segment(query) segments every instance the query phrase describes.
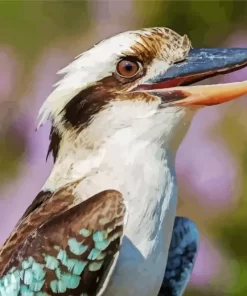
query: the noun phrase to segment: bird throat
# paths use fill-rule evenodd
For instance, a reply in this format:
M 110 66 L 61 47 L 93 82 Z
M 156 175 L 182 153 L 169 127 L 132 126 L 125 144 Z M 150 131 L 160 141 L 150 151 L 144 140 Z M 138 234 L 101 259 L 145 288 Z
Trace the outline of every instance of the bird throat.
M 142 250 L 143 256 L 147 256 L 149 249 L 144 242 L 150 242 L 154 243 L 161 228 L 165 215 L 171 208 L 171 203 L 174 204 L 172 211 L 175 217 L 176 191 L 176 179 L 169 151 L 157 143 L 138 140 L 129 141 L 121 135 L 121 140 L 117 138 L 96 149 L 88 149 L 84 147 L 78 147 L 79 142 L 65 140 L 66 146 L 61 146 L 59 154 L 51 173 L 42 190 L 49 190 L 53 192 L 57 190 L 66 184 L 80 179 L 82 180 L 75 189 L 76 203 L 82 202 L 98 192 L 108 189 L 114 189 L 120 191 L 123 195 L 127 204 L 129 215 L 127 229 L 127 233 L 134 244 L 139 245 Z

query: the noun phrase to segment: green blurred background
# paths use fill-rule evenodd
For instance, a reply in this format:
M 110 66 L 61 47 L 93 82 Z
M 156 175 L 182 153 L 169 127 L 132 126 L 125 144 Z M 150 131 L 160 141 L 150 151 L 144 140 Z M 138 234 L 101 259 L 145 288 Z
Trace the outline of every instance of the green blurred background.
M 39 107 L 51 90 L 56 78 L 55 73 L 80 53 L 100 40 L 119 32 L 143 27 L 158 26 L 170 27 L 181 34 L 188 34 L 194 47 L 221 47 L 226 46 L 247 47 L 247 1 L 127 1 L 89 1 L 0 1 L 0 8 L 0 189 L 1 193 L 0 198 L 0 236 L 3 241 L 22 213 L 25 206 L 35 197 L 30 195 L 30 190 L 23 192 L 25 176 L 25 188 L 33 184 L 33 192 L 37 192 L 49 171 L 51 164 L 47 164 L 47 168 L 43 168 L 41 162 L 45 164 L 45 154 L 48 144 L 48 128 L 41 139 L 38 132 L 34 137 L 35 119 Z M 237 296 L 247 296 L 247 218 L 247 122 L 246 118 L 247 98 L 242 98 L 238 102 L 228 103 L 223 106 L 209 108 L 209 111 L 200 111 L 178 153 L 177 167 L 180 193 L 179 214 L 188 216 L 196 222 L 202 235 L 203 242 L 199 260 L 195 268 L 191 283 L 184 295 L 191 296 L 195 295 L 216 296 L 226 295 Z M 246 79 L 247 73 L 244 69 L 237 74 L 229 75 L 224 78 L 218 78 L 210 81 L 233 81 Z M 39 173 L 29 182 L 33 167 Z M 194 165 L 202 175 L 196 173 Z M 35 151 L 41 151 L 37 156 Z M 13 194 L 17 189 L 19 194 Z

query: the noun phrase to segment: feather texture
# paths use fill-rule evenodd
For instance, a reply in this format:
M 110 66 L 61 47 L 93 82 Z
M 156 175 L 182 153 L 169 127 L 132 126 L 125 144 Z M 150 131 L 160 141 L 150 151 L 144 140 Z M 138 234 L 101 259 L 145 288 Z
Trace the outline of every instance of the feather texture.
M 73 191 L 80 182 L 82 180 L 77 180 L 72 182 L 67 185 L 63 186 L 58 190 L 54 192 L 46 191 L 41 191 L 36 197 L 32 203 L 28 208 L 18 223 L 8 239 L 5 243 L 0 250 L 0 277 L 2 276 L 3 270 L 5 266 L 9 260 L 11 255 L 15 249 L 18 245 L 24 242 L 28 235 L 34 231 L 44 223 L 49 220 L 54 216 L 73 206 L 75 197 L 74 198 Z
M 168 258 L 166 270 L 164 277 L 163 283 L 158 296 L 181 296 L 183 293 L 187 285 L 191 275 L 194 265 L 198 249 L 199 243 L 199 234 L 196 225 L 190 220 L 186 218 L 182 217 L 176 217 L 174 225 L 171 243 Z
M 30 231 L 23 241 L 18 245 L 4 268 L 0 283 L 0 295 L 3 296 L 27 295 L 40 296 L 60 294 L 65 295 L 101 295 L 105 286 L 105 281 L 113 270 L 114 264 L 116 260 L 121 243 L 123 232 L 125 213 L 125 208 L 122 196 L 119 192 L 112 190 L 107 190 L 100 193 L 83 202 L 53 216 L 33 231 Z

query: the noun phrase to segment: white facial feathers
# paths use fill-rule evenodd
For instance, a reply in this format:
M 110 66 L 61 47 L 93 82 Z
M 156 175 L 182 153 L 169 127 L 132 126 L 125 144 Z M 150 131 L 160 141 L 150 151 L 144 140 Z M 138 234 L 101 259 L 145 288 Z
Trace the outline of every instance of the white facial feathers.
M 48 120 L 52 119 L 55 123 L 60 121 L 60 119 L 63 115 L 61 112 L 69 101 L 82 90 L 88 88 L 104 78 L 110 76 L 115 70 L 117 62 L 127 53 L 137 55 L 136 50 L 141 44 L 142 50 L 149 51 L 152 53 L 152 61 L 145 76 L 139 82 L 139 83 L 158 74 L 168 68 L 171 63 L 184 58 L 191 45 L 186 35 L 182 37 L 170 29 L 164 28 L 152 28 L 135 31 L 121 33 L 99 43 L 92 48 L 80 55 L 69 65 L 57 73 L 65 75 L 59 82 L 55 84 L 55 89 L 46 100 L 40 110 L 39 115 L 39 121 L 38 128 Z

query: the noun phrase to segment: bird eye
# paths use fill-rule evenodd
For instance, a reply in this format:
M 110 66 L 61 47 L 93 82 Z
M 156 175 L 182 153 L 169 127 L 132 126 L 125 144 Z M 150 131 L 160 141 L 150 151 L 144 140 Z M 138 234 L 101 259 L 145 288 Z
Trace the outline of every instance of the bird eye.
M 126 60 L 121 60 L 117 65 L 117 71 L 119 75 L 126 78 L 130 78 L 137 74 L 140 68 L 138 62 L 134 61 L 132 61 L 125 59 Z

